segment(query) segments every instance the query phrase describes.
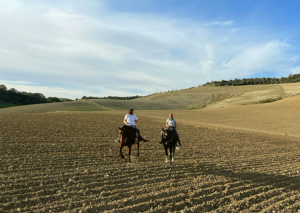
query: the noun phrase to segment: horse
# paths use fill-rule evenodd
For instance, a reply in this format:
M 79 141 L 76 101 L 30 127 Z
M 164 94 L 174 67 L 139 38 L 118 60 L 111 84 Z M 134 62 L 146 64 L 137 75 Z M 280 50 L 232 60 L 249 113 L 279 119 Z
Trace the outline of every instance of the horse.
M 124 160 L 124 157 L 122 153 L 122 149 L 124 146 L 128 146 L 128 155 L 129 155 L 128 159 L 128 163 L 130 163 L 131 147 L 131 146 L 136 143 L 137 150 L 137 157 L 139 157 L 139 142 L 142 141 L 147 142 L 150 140 L 145 140 L 144 138 L 140 136 L 140 132 L 137 128 L 138 135 L 138 139 L 137 144 L 135 141 L 135 132 L 133 127 L 127 125 L 123 125 L 125 126 L 119 127 L 119 131 L 120 147 L 119 149 L 121 158 Z
M 178 140 L 179 145 L 181 145 L 179 138 L 176 134 L 174 129 L 172 127 L 168 127 L 170 128 L 164 129 L 162 127 L 162 133 L 161 131 L 162 137 L 162 144 L 164 145 L 166 157 L 166 162 L 168 162 L 168 149 L 169 147 L 170 161 L 170 166 L 172 166 L 172 161 L 174 161 L 175 149 L 175 147 Z M 173 158 L 172 156 L 173 153 Z

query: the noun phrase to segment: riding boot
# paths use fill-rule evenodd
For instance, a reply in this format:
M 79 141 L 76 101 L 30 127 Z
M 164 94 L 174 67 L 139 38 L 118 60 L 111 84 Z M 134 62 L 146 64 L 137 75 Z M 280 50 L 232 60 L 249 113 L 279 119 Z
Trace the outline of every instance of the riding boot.
M 136 131 L 135 136 L 135 141 L 137 144 L 138 140 L 138 133 Z

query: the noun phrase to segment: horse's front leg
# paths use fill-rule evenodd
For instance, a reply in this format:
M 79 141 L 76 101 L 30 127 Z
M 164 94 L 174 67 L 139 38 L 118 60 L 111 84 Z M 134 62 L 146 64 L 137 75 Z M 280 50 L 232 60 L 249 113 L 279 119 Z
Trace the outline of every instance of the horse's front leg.
M 139 157 L 139 141 L 136 145 L 137 149 L 137 157 Z
M 175 148 L 176 150 L 175 146 L 171 149 L 173 149 L 173 152 L 172 161 L 174 161 L 175 155 Z
M 128 148 L 128 163 L 130 163 L 130 159 L 131 151 L 131 145 L 129 145 Z
M 170 166 L 172 166 L 172 161 L 175 159 L 172 158 L 173 146 L 170 146 Z
M 166 158 L 166 164 L 168 161 L 168 153 L 167 146 L 164 145 Z
M 123 157 L 122 150 L 123 146 L 121 142 L 120 144 L 120 148 L 119 149 L 121 158 L 124 160 L 124 155 Z

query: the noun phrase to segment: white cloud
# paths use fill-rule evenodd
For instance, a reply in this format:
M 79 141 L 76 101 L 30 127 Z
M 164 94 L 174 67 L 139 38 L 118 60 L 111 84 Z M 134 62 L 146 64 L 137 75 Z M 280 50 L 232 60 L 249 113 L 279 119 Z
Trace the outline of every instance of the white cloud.
M 56 88 L 35 86 L 24 87 L 28 92 L 43 91 L 50 96 L 59 96 L 76 98 L 78 94 L 95 96 L 148 94 L 153 92 L 156 85 L 162 90 L 186 88 L 199 85 L 211 80 L 211 75 L 214 74 L 214 80 L 228 79 L 234 75 L 238 77 L 244 77 L 262 71 L 271 69 L 275 71 L 291 69 L 291 57 L 295 61 L 298 56 L 284 54 L 290 48 L 288 43 L 276 38 L 276 34 L 272 39 L 261 38 L 261 32 L 255 34 L 253 29 L 241 28 L 232 29 L 234 20 L 209 22 L 205 24 L 197 23 L 186 20 L 170 19 L 153 15 L 117 13 L 111 11 L 102 6 L 96 16 L 85 12 L 80 13 L 80 8 L 87 3 L 83 1 L 77 1 L 76 10 L 68 6 L 64 7 L 52 4 L 47 1 L 40 1 L 39 5 L 29 2 L 0 0 L 0 77 L 14 82 L 6 82 L 21 86 L 14 81 L 34 82 L 40 85 L 61 85 Z M 218 26 L 231 26 L 222 28 Z
M 24 85 L 31 84 L 36 84 L 32 82 L 22 81 L 15 81 L 1 80 L 0 78 L 0 83 L 3 84 L 7 84 L 8 82 L 8 84 L 12 83 L 17 84 L 26 84 Z
M 205 25 L 203 26 L 216 25 L 226 26 L 231 25 L 235 22 L 232 20 L 228 21 L 222 21 L 224 22 L 220 21 L 216 21 L 203 24 Z
M 225 71 L 236 70 L 233 72 L 242 72 L 243 75 L 249 75 L 253 72 L 258 72 L 266 68 L 276 70 L 275 65 L 282 62 L 282 55 L 283 49 L 289 47 L 289 45 L 285 43 L 282 43 L 278 41 L 271 41 L 271 42 L 264 44 L 254 46 L 246 49 L 240 52 L 230 60 L 225 63 L 223 63 L 221 69 Z

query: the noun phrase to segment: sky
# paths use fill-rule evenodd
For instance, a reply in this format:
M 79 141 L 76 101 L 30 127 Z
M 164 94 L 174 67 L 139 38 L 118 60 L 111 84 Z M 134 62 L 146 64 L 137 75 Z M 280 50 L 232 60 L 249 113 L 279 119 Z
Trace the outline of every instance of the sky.
M 300 74 L 300 0 L 125 0 L 0 0 L 0 84 L 4 84 L 8 89 L 14 88 L 20 91 L 41 93 L 46 96 L 75 99 L 84 96 L 94 96 L 98 97 L 144 95 L 176 89 L 195 87 L 211 81 L 261 77 L 285 77 L 291 74 Z

